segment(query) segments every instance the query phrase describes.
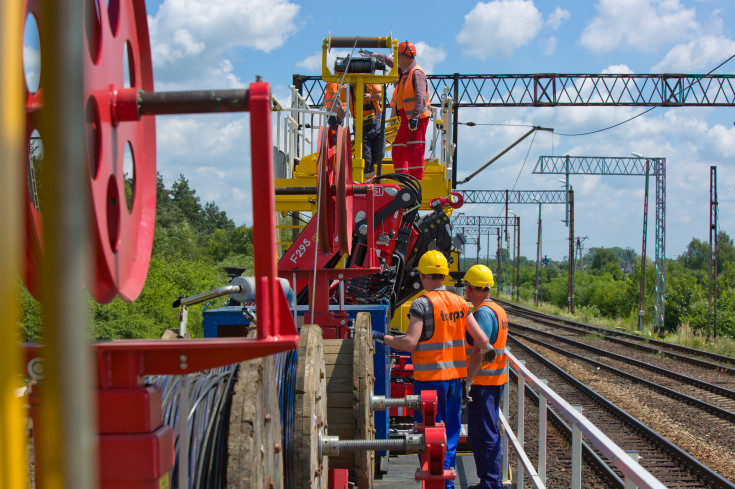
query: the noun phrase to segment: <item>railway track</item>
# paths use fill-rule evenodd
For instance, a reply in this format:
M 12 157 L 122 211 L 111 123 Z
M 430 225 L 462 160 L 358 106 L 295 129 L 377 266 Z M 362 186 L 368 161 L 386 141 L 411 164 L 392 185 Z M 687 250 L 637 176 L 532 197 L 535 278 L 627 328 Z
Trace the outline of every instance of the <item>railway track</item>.
M 604 376 L 600 371 L 583 367 L 564 357 L 562 353 L 546 350 L 539 353 L 512 334 L 510 338 L 511 348 L 516 356 L 527 361 L 526 366 L 539 377 L 547 379 L 550 386 L 570 403 L 582 405 L 584 415 L 624 449 L 637 451 L 641 457 L 640 463 L 668 487 L 688 487 L 735 488 L 734 483 L 699 460 L 697 454 L 692 455 L 658 432 L 660 427 L 648 426 L 639 420 L 638 413 L 632 414 L 625 403 L 621 403 L 620 399 L 626 399 L 626 393 L 620 394 L 624 387 L 618 380 L 603 379 L 595 383 L 595 378 Z M 535 436 L 533 423 L 526 423 L 525 435 L 527 448 L 533 448 Z M 601 476 L 604 483 L 600 487 L 621 487 L 613 478 Z M 641 399 L 637 399 L 633 391 L 628 391 L 628 404 L 646 403 Z M 719 420 L 724 424 L 733 422 Z M 544 348 L 535 344 L 536 349 Z M 607 466 L 613 466 L 606 460 Z
M 581 335 L 594 334 L 599 335 L 607 341 L 645 352 L 674 359 L 709 369 L 723 372 L 735 376 L 735 358 L 670 343 L 659 340 L 642 337 L 638 335 L 617 331 L 590 325 L 560 317 L 546 314 L 508 302 L 493 299 L 504 307 L 509 314 L 569 332 Z

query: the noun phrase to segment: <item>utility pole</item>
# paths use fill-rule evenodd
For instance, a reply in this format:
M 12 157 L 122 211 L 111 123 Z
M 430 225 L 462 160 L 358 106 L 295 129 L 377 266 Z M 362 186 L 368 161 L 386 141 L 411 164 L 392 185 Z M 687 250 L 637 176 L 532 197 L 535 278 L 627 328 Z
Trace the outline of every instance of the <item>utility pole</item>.
M 480 253 L 480 240 L 481 236 L 480 231 L 481 231 L 480 220 L 478 220 L 478 237 L 477 246 L 476 263 L 480 263 L 479 259 Z
M 490 235 L 488 232 L 487 236 L 487 240 L 486 259 L 486 264 L 490 269 L 490 262 L 489 247 Z
M 501 232 L 498 233 L 497 254 L 497 281 L 496 279 L 497 287 L 497 293 L 499 297 L 502 287 L 502 270 L 501 247 Z
M 537 244 L 536 267 L 536 275 L 535 288 L 534 305 L 537 306 L 539 305 L 540 295 L 540 270 L 541 248 L 541 233 L 542 229 L 541 212 L 541 203 L 539 203 L 538 232 L 537 230 Z
M 520 298 L 520 216 L 516 216 L 516 254 L 516 271 L 515 278 L 516 276 L 515 288 L 516 302 L 519 302 Z
M 707 336 L 709 337 L 710 333 L 710 328 L 712 325 L 713 337 L 717 339 L 717 305 L 718 301 L 717 286 L 717 269 L 718 247 L 718 209 L 717 186 L 717 170 L 716 166 L 710 166 L 710 204 L 709 249 L 709 272 L 708 305 Z
M 575 263 L 574 234 L 574 209 L 573 190 L 570 186 L 568 195 L 569 203 L 569 253 L 568 257 L 569 263 L 568 288 L 568 309 L 570 313 L 574 314 L 574 279 Z
M 583 237 L 577 236 L 576 240 L 579 253 L 579 270 L 584 270 L 583 261 L 583 251 L 584 247 L 583 245 L 584 241 L 588 239 L 588 235 Z
M 649 180 L 649 168 L 650 162 L 646 158 L 645 190 L 644 195 L 643 233 L 642 238 L 641 274 L 640 278 L 639 293 L 638 329 L 639 332 L 642 331 L 642 327 L 644 312 L 643 306 L 644 302 L 645 276 L 646 249 L 647 239 L 648 198 Z

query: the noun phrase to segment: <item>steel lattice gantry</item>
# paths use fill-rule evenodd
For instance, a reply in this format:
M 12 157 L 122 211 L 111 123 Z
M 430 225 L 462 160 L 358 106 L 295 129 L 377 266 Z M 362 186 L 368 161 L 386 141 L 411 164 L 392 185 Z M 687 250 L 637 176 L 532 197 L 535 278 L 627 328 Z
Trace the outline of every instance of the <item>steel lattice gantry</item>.
M 735 106 L 735 75 L 670 74 L 455 74 L 428 75 L 432 105 L 439 106 L 441 96 L 447 87 L 457 107 L 564 106 L 610 106 Z M 326 83 L 322 81 L 320 76 L 305 76 L 295 74 L 292 82 L 307 100 L 311 99 L 315 105 L 321 104 Z
M 655 274 L 654 297 L 654 326 L 656 331 L 663 331 L 664 321 L 665 279 L 665 233 L 666 167 L 666 158 L 624 157 L 594 157 L 572 156 L 541 156 L 538 161 L 533 173 L 569 175 L 573 174 L 592 175 L 628 175 L 645 176 L 647 172 L 647 162 L 651 165 L 648 174 L 655 176 L 656 195 L 655 216 Z
M 692 106 L 735 107 L 735 75 L 674 74 L 560 74 L 455 74 L 427 75 L 432 106 L 441 106 L 441 97 L 447 91 L 453 99 L 453 119 L 459 122 L 458 111 L 460 107 L 538 107 L 561 106 L 654 106 L 673 107 Z M 294 74 L 293 83 L 306 99 L 317 105 L 321 105 L 326 84 L 319 76 L 306 76 Z M 456 188 L 457 162 L 457 147 L 452 162 L 452 188 Z M 452 140 L 458 142 L 458 124 L 454 124 Z
M 463 195 L 465 205 L 466 204 L 566 204 L 566 192 L 561 190 L 460 190 L 456 190 Z

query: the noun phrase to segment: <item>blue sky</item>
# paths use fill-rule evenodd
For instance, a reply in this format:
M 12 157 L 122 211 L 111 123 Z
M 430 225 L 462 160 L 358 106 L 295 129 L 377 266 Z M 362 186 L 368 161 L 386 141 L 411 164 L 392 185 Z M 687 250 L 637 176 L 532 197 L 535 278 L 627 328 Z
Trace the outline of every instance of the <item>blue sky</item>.
M 153 54 L 155 86 L 159 90 L 244 87 L 258 75 L 272 84 L 275 95 L 286 102 L 293 73 L 318 74 L 322 40 L 330 32 L 337 36 L 388 36 L 414 41 L 419 49 L 418 62 L 430 73 L 641 73 L 706 73 L 735 53 L 735 2 L 729 0 L 512 0 L 436 2 L 339 2 L 284 0 L 167 0 L 146 2 Z M 720 228 L 735 236 L 735 164 L 735 110 L 719 108 L 659 108 L 626 124 L 593 136 L 570 138 L 540 133 L 530 146 L 530 137 L 465 186 L 470 189 L 561 189 L 556 176 L 531 174 L 539 155 L 629 156 L 631 152 L 667 158 L 667 257 L 679 256 L 693 237 L 708 240 L 709 210 L 709 165 L 718 165 Z M 157 118 L 158 170 L 168 185 L 183 172 L 203 201 L 214 201 L 239 224 L 251 224 L 248 115 L 207 115 Z M 554 128 L 558 133 L 579 133 L 611 126 L 646 109 L 632 107 L 461 109 L 460 120 L 504 126 L 459 127 L 459 179 L 468 175 L 527 131 L 511 124 L 531 124 Z M 643 177 L 573 177 L 577 236 L 588 236 L 584 246 L 629 246 L 640 252 L 643 192 Z M 544 254 L 559 260 L 568 253 L 562 206 L 544 206 Z M 516 206 L 512 210 L 522 217 L 521 255 L 535 256 L 537 206 Z M 466 215 L 499 215 L 500 206 L 465 206 Z M 653 196 L 649 224 L 649 256 L 653 255 Z M 735 74 L 734 59 L 717 71 L 721 74 Z

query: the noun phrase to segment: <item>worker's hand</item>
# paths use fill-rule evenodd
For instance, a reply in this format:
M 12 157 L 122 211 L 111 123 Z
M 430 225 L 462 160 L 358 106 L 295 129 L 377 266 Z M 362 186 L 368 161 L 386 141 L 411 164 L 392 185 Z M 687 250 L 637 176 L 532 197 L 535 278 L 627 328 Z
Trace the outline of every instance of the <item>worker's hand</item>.
M 418 121 L 418 119 L 410 119 L 408 122 L 408 126 L 409 130 L 414 131 L 417 129 Z
M 490 348 L 483 356 L 483 363 L 489 363 L 494 361 L 497 356 L 497 352 L 494 348 Z
M 472 398 L 470 397 L 469 392 L 473 382 L 471 381 L 467 381 L 464 383 L 463 392 L 463 401 L 464 403 L 471 402 Z
M 373 330 L 372 333 L 372 339 L 381 343 L 385 343 L 384 342 L 385 333 L 383 333 L 379 331 Z

